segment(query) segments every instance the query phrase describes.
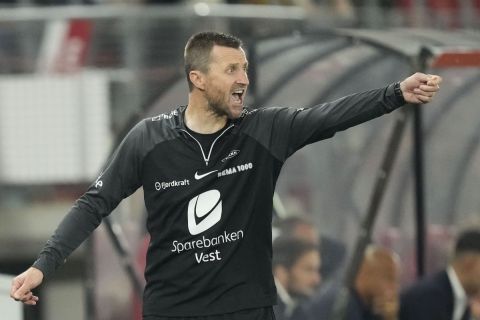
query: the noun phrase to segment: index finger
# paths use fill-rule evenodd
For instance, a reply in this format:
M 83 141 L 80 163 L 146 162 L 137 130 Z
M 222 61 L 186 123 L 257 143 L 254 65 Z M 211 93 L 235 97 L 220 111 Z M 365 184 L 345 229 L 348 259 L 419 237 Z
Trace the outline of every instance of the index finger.
M 438 85 L 442 82 L 442 78 L 440 76 L 436 75 L 430 75 L 428 80 L 427 83 L 429 85 Z
M 25 281 L 20 281 L 22 282 L 18 283 L 22 285 L 14 291 L 13 294 L 13 298 L 18 301 L 20 300 L 23 301 L 28 300 L 32 294 L 31 289 L 26 283 Z
M 18 301 L 18 300 L 14 295 L 17 290 L 21 287 L 21 284 L 15 277 L 12 281 L 12 283 L 10 293 L 10 297 Z

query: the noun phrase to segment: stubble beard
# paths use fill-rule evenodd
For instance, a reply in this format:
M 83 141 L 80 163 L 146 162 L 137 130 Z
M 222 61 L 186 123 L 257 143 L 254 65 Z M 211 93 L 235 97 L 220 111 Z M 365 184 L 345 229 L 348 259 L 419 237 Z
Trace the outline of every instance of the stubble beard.
M 301 300 L 308 299 L 313 293 L 313 289 L 311 293 L 310 290 L 299 291 L 297 290 L 292 290 L 291 292 L 290 290 L 290 295 L 295 299 Z
M 208 101 L 208 111 L 216 117 L 219 118 L 225 117 L 230 118 L 230 117 L 228 113 L 225 109 L 227 108 L 221 106 L 224 104 L 214 101 Z
M 207 95 L 206 98 L 208 106 L 208 111 L 216 117 L 219 118 L 227 117 L 228 119 L 232 118 L 228 111 L 228 107 L 224 101 L 222 101 L 221 94 L 217 94 L 216 96 Z

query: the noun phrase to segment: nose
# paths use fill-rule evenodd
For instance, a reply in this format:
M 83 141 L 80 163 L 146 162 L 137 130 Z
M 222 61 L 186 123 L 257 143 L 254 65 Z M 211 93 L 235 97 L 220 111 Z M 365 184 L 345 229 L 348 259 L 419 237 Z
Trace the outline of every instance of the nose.
M 241 72 L 241 73 L 237 79 L 237 83 L 240 84 L 245 85 L 245 86 L 249 85 L 249 81 L 247 72 Z
M 394 285 L 396 284 L 392 284 L 385 286 L 383 289 L 384 295 L 390 297 L 396 297 L 398 294 L 398 290 L 397 286 Z
M 321 280 L 321 276 L 319 272 L 315 272 L 312 276 L 313 277 L 312 280 L 313 284 L 316 286 L 320 285 L 322 278 Z

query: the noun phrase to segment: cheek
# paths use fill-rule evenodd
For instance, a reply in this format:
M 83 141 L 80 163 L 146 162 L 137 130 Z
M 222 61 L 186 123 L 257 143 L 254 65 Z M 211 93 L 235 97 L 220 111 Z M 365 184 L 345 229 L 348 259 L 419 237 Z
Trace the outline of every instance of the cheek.
M 480 267 L 477 271 L 475 278 L 477 285 L 480 291 Z
M 390 292 L 392 289 L 392 284 L 386 281 L 378 281 L 374 286 L 374 290 L 379 293 L 383 293 Z
M 307 275 L 306 274 L 301 268 L 297 268 L 294 270 L 292 270 L 292 277 L 291 279 L 294 286 L 300 286 L 306 282 L 308 282 L 305 280 L 309 278 L 305 276 Z
M 480 263 L 477 263 L 474 269 L 474 272 L 472 272 L 472 279 L 475 283 L 480 284 Z
M 212 93 L 213 94 L 217 94 L 222 91 L 222 85 L 220 81 L 216 81 L 217 80 L 213 81 L 209 81 L 207 84 L 206 82 L 206 89 Z

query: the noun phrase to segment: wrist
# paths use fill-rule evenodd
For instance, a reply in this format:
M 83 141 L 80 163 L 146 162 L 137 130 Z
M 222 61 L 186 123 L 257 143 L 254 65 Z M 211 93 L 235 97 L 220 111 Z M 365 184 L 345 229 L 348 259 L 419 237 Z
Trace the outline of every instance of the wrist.
M 406 102 L 404 97 L 403 92 L 402 82 L 396 82 L 394 85 L 394 94 L 397 99 L 403 103 L 405 103 Z
M 44 272 L 40 269 L 34 266 L 31 266 L 29 269 L 33 272 L 37 273 L 39 275 L 43 278 L 44 274 Z

